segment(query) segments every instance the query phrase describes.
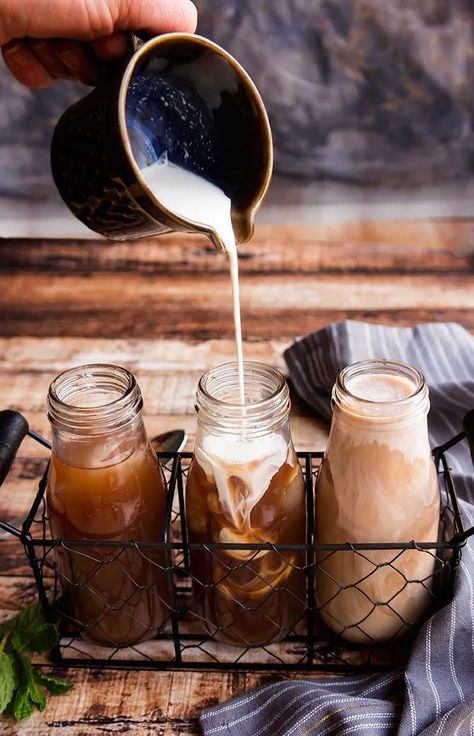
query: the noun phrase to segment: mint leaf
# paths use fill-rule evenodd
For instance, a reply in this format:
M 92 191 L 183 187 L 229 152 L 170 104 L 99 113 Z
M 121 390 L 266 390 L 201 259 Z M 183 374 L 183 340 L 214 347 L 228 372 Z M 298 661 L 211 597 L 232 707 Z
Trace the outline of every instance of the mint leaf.
M 20 659 L 24 680 L 27 685 L 29 696 L 32 702 L 36 704 L 41 712 L 46 708 L 46 697 L 42 689 L 37 682 L 34 676 L 34 672 L 30 661 L 27 656 L 22 655 Z
M 34 712 L 34 704 L 31 700 L 29 692 L 29 684 L 23 668 L 23 657 L 15 656 L 15 667 L 17 671 L 17 687 L 13 703 L 13 709 L 12 714 L 17 721 L 26 719 Z
M 45 675 L 45 674 L 37 669 L 35 669 L 34 672 L 35 679 L 49 691 L 53 695 L 61 695 L 70 691 L 75 685 L 64 680 Z
M 15 698 L 13 709 L 14 718 L 18 721 L 23 720 L 31 716 L 34 709 L 34 705 L 30 699 L 28 689 L 26 686 L 22 686 L 17 692 Z
M 52 694 L 62 694 L 67 692 L 74 686 L 65 681 L 48 676 L 34 669 L 28 657 L 21 653 L 25 651 L 44 652 L 58 644 L 59 637 L 55 624 L 47 622 L 39 605 L 36 603 L 29 606 L 0 627 L 0 713 L 6 712 L 17 720 L 23 720 L 29 717 L 36 707 L 42 712 L 46 706 L 46 690 Z
M 16 683 L 16 674 L 14 666 L 14 660 L 12 656 L 1 651 L 0 656 L 0 713 L 3 713 L 12 699 Z
M 41 653 L 49 650 L 57 644 L 58 640 L 58 634 L 54 624 L 46 623 L 40 623 L 36 622 L 27 629 L 15 631 L 11 639 L 11 645 L 15 650 L 19 652 L 27 650 Z
M 45 622 L 44 616 L 38 603 L 33 603 L 18 613 L 14 617 L 3 624 L 0 628 L 0 633 L 3 635 L 9 632 L 29 629 Z

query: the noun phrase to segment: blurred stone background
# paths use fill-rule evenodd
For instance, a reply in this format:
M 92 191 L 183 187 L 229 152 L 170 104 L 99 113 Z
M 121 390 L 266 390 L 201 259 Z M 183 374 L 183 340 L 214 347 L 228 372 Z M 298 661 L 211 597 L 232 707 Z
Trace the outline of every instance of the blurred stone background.
M 474 5 L 472 0 L 266 0 L 197 0 L 200 18 L 198 31 L 222 44 L 242 62 L 259 87 L 269 111 L 275 142 L 275 180 L 266 209 L 268 217 L 309 220 L 329 214 L 343 216 L 351 207 L 391 212 L 420 204 L 435 214 L 474 214 Z M 88 90 L 66 81 L 49 90 L 33 91 L 21 87 L 0 66 L 0 216 L 4 225 L 12 216 L 14 204 L 27 220 L 37 214 L 39 205 L 53 217 L 63 214 L 49 172 L 49 143 L 54 122 L 71 101 Z

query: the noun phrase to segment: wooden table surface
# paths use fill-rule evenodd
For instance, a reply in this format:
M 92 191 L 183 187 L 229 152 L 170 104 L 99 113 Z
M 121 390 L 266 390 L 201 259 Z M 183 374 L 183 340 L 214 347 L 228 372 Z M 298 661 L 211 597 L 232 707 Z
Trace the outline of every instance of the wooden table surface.
M 93 361 L 118 362 L 136 373 L 144 395 L 146 424 L 150 435 L 183 426 L 190 434 L 190 448 L 194 431 L 193 398 L 198 378 L 208 367 L 234 358 L 229 276 L 224 259 L 204 240 L 190 236 L 167 236 L 138 243 L 108 243 L 104 241 L 0 241 L 0 408 L 14 408 L 23 412 L 34 430 L 49 435 L 44 401 L 50 381 L 62 369 Z M 464 221 L 333 227 L 260 227 L 252 243 L 241 247 L 242 314 L 246 357 L 284 367 L 282 351 L 295 337 L 347 317 L 386 324 L 411 325 L 420 321 L 457 321 L 474 332 L 474 222 Z M 55 669 L 76 683 L 74 691 L 63 697 L 51 698 L 46 711 L 19 725 L 0 721 L 0 733 L 41 736 L 65 733 L 72 736 L 118 732 L 159 736 L 199 734 L 197 715 L 201 709 L 275 677 L 270 673 L 129 672 Z M 19 542 L 0 540 L 0 617 L 4 619 L 35 598 L 34 585 Z M 31 440 L 23 445 L 18 459 L 0 492 L 0 519 L 10 519 L 27 510 L 45 455 Z M 292 428 L 298 449 L 323 449 L 328 429 L 296 400 L 293 405 Z

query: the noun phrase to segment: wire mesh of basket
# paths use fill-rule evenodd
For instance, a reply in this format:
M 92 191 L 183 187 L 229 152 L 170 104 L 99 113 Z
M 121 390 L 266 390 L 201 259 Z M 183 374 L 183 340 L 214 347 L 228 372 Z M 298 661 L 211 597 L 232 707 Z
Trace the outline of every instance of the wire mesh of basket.
M 116 540 L 71 540 L 50 538 L 46 494 L 48 466 L 41 478 L 30 510 L 19 527 L 0 520 L 0 527 L 20 539 L 35 579 L 40 603 L 51 620 L 59 620 L 61 639 L 52 653 L 52 661 L 78 666 L 172 669 L 332 670 L 336 671 L 381 670 L 402 663 L 422 620 L 450 600 L 454 578 L 467 536 L 473 531 L 464 529 L 446 451 L 465 436 L 461 433 L 433 453 L 440 480 L 441 508 L 438 540 L 426 542 L 409 541 L 363 544 L 317 544 L 314 539 L 314 486 L 323 453 L 297 453 L 304 475 L 307 524 L 305 544 L 190 543 L 187 532 L 185 495 L 186 477 L 192 457 L 190 453 L 161 456 L 168 486 L 166 515 L 163 530 L 157 530 L 157 543 Z M 340 595 L 359 602 L 349 623 L 338 618 L 331 603 Z M 390 580 L 390 596 L 377 598 L 370 596 L 374 580 Z M 392 620 L 381 639 L 374 634 L 373 617 L 382 613 Z M 356 559 L 359 574 L 350 580 L 338 578 L 333 569 L 345 569 Z M 317 588 L 322 576 L 330 579 L 331 597 L 322 600 Z M 413 594 L 418 601 L 415 611 L 399 603 Z M 30 437 L 47 447 L 48 442 L 29 430 Z M 414 569 L 425 573 L 410 577 L 414 556 L 418 562 Z

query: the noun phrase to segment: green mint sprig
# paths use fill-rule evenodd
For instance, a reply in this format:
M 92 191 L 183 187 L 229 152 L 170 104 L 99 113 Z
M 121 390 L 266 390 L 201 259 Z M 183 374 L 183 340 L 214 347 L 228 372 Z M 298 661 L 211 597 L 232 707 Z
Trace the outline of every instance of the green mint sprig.
M 49 650 L 59 642 L 59 636 L 55 624 L 47 622 L 39 605 L 34 603 L 0 626 L 0 712 L 13 716 L 18 722 L 31 716 L 36 706 L 41 712 L 46 708 L 47 694 L 58 695 L 66 693 L 74 686 L 63 680 L 45 675 L 38 669 L 33 667 L 25 652 L 43 653 Z

